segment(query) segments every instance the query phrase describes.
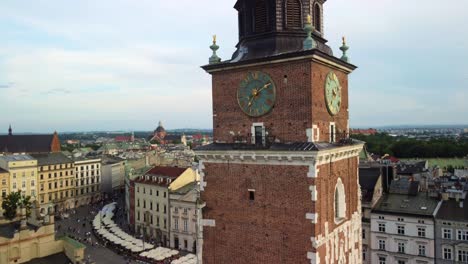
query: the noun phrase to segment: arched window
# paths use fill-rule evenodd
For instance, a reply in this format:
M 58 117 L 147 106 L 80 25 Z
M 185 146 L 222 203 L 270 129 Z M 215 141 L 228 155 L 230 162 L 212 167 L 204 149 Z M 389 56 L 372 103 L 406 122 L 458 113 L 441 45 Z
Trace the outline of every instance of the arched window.
M 285 10 L 286 26 L 288 28 L 295 28 L 299 29 L 302 28 L 302 6 L 300 0 L 286 0 Z
M 254 29 L 256 33 L 259 33 L 266 32 L 268 24 L 267 9 L 266 1 L 264 0 L 257 0 L 255 4 L 254 17 Z
M 314 26 L 315 30 L 321 32 L 321 9 L 319 4 L 317 3 L 315 3 L 314 6 Z
M 339 222 L 343 220 L 346 216 L 346 208 L 345 191 L 344 186 L 340 178 L 339 178 L 335 187 L 334 203 L 335 221 L 335 222 Z

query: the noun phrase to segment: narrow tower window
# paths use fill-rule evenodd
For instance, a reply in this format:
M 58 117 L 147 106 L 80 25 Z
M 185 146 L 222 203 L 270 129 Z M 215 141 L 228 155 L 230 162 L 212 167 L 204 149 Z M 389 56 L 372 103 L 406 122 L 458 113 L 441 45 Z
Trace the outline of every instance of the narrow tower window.
M 317 3 L 315 3 L 314 8 L 314 26 L 315 30 L 321 32 L 321 9 L 319 4 Z
M 255 190 L 249 190 L 249 199 L 250 201 L 254 201 L 255 199 Z
M 256 33 L 260 33 L 268 31 L 267 30 L 267 8 L 266 1 L 264 0 L 257 0 L 255 4 L 254 17 L 254 28 Z
M 286 11 L 286 27 L 289 28 L 295 28 L 299 29 L 302 28 L 302 11 L 301 4 L 300 0 L 286 0 L 286 7 L 285 5 Z

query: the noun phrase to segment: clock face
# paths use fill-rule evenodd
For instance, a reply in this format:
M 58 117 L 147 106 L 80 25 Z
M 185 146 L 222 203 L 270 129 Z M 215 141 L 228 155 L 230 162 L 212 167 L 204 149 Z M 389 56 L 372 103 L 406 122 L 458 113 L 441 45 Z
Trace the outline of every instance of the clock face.
M 334 115 L 338 114 L 341 108 L 341 99 L 342 101 L 341 92 L 341 86 L 339 82 L 338 78 L 334 72 L 330 72 L 327 76 L 325 86 L 325 97 L 327 108 L 330 114 Z
M 237 94 L 238 103 L 243 112 L 252 117 L 258 117 L 266 114 L 271 111 L 275 103 L 276 99 L 276 88 L 274 82 L 268 74 L 261 72 L 251 72 L 247 74 L 244 80 L 242 80 L 238 89 Z

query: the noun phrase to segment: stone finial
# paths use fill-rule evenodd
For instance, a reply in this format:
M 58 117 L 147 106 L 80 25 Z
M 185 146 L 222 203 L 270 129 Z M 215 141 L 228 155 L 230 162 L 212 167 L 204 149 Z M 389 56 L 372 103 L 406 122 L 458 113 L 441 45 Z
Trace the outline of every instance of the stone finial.
M 346 45 L 346 40 L 344 36 L 342 38 L 342 47 L 341 45 L 340 49 L 343 53 L 342 58 L 341 56 L 341 60 L 346 61 L 344 62 L 349 62 L 349 59 L 347 55 L 347 51 L 349 48 L 350 47 Z
M 221 58 L 218 57 L 216 53 L 219 48 L 219 47 L 216 43 L 216 35 L 213 35 L 213 43 L 210 47 L 210 48 L 213 52 L 212 56 L 209 59 L 209 64 L 215 64 L 221 62 Z
M 305 23 L 304 30 L 307 34 L 307 36 L 303 43 L 303 46 L 304 50 L 316 49 L 317 45 L 316 41 L 312 38 L 312 34 L 315 29 L 313 25 L 312 24 L 312 18 L 310 14 L 307 17 L 307 22 Z
M 11 125 L 10 123 L 8 131 L 8 135 L 12 136 L 10 135 L 12 135 L 12 130 Z

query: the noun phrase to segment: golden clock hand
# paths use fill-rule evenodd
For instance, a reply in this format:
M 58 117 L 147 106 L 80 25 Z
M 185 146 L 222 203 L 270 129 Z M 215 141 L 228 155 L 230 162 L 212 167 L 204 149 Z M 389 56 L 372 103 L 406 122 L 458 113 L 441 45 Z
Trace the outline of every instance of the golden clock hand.
M 256 92 L 259 93 L 263 90 L 267 88 L 272 84 L 270 83 L 265 84 L 262 88 L 261 88 Z

